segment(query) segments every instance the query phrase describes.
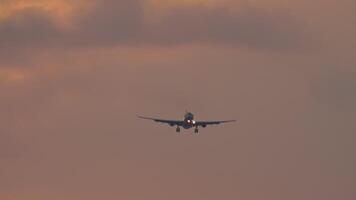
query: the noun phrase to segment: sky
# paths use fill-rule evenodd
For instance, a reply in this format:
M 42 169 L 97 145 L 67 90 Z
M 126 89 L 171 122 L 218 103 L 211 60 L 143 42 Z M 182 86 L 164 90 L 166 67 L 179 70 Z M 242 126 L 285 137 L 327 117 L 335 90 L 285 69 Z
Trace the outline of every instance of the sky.
M 354 54 L 356 48 L 355 1 L 349 0 L 292 0 L 288 1 L 276 0 L 262 1 L 254 0 L 0 0 L 0 200 L 85 200 L 106 199 L 141 200 L 177 199 L 300 200 L 354 200 L 356 196 L 356 147 L 353 143 L 356 139 L 356 62 Z M 199 135 L 192 134 L 193 130 L 186 130 L 177 135 L 174 128 L 139 119 L 135 115 L 172 119 L 181 119 L 186 109 L 194 113 L 197 120 L 214 120 L 237 119 L 235 123 L 201 129 Z

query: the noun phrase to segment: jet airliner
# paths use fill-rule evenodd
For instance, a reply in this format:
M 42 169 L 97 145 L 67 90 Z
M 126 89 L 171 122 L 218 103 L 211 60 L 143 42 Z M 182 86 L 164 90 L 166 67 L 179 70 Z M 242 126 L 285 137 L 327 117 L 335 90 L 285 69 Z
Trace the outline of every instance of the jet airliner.
M 195 128 L 194 132 L 197 133 L 199 132 L 199 126 L 204 128 L 209 125 L 216 125 L 224 123 L 235 122 L 236 120 L 216 121 L 195 121 L 193 113 L 189 112 L 186 112 L 186 113 L 183 120 L 172 120 L 160 119 L 148 117 L 138 116 L 140 118 L 145 119 L 152 120 L 156 122 L 169 124 L 171 126 L 176 126 L 176 132 L 180 132 L 180 127 L 182 127 L 185 129 Z

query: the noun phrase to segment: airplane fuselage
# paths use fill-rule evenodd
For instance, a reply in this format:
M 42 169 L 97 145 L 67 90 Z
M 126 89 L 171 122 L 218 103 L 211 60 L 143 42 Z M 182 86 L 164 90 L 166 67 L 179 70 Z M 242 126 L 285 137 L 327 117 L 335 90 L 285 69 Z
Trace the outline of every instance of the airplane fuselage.
M 197 123 L 194 121 L 194 115 L 192 113 L 188 112 L 184 115 L 184 122 L 182 126 L 185 129 L 189 129 L 196 126 L 195 124 Z

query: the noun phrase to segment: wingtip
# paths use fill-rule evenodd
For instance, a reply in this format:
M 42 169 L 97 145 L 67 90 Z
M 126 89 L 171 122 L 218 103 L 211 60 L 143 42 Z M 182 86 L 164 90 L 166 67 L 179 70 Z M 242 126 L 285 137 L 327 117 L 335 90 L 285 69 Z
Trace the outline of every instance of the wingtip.
M 138 115 L 137 116 L 138 118 L 143 119 L 151 119 L 151 118 Z

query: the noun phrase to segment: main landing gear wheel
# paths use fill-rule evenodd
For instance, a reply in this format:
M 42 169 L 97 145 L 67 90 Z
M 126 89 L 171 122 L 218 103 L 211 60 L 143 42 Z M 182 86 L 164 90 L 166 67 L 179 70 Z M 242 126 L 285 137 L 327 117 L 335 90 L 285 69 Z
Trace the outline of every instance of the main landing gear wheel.
M 196 133 L 200 132 L 199 131 L 197 127 L 194 131 Z
M 180 128 L 178 126 L 176 129 L 176 132 L 180 132 Z

